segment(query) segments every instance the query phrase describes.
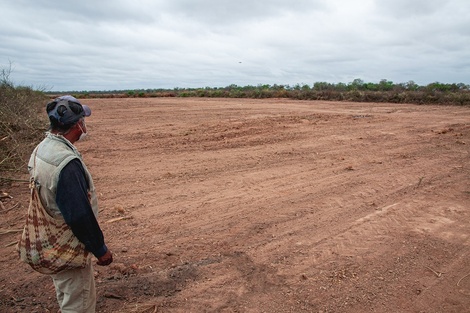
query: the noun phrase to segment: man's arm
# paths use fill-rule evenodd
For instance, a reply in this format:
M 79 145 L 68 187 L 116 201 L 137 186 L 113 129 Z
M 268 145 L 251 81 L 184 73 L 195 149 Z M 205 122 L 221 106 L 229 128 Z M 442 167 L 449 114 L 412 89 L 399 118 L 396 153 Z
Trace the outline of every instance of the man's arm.
M 85 171 L 79 159 L 74 159 L 67 164 L 62 170 L 60 174 L 57 188 L 56 201 L 65 221 L 69 226 L 74 234 L 98 260 L 98 265 L 109 265 L 112 261 L 112 255 L 104 243 L 104 237 L 99 225 L 93 212 L 88 195 L 88 184 L 85 178 Z

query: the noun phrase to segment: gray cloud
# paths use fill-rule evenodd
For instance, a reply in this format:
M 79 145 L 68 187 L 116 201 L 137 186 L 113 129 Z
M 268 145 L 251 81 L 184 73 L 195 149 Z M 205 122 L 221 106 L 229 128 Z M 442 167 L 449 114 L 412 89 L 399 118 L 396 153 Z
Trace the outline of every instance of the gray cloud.
M 417 17 L 424 16 L 424 17 L 436 14 L 439 15 L 439 12 L 442 12 L 443 7 L 447 6 L 448 3 L 438 0 L 416 0 L 412 1 L 404 0 L 396 0 L 392 1 L 388 0 L 375 0 L 378 9 L 382 14 L 386 15 L 390 15 L 400 19 L 414 18 Z
M 318 81 L 349 82 L 358 77 L 367 81 L 378 81 L 385 78 L 397 82 L 415 81 L 421 85 L 436 81 L 470 83 L 470 67 L 467 59 L 470 42 L 470 6 L 466 0 L 454 0 L 443 2 L 435 0 L 364 0 L 360 4 L 346 0 L 252 1 L 205 0 L 145 1 L 116 0 L 67 2 L 63 1 L 1 0 L 2 12 L 0 23 L 0 66 L 4 67 L 13 62 L 12 78 L 19 83 L 36 86 L 47 86 L 54 90 L 108 90 L 134 88 L 217 87 L 232 84 L 244 85 L 313 83 Z
M 260 1 L 246 1 L 218 0 L 220 1 L 206 0 L 195 1 L 189 0 L 181 1 L 167 1 L 165 6 L 173 15 L 180 16 L 189 21 L 227 29 L 228 28 L 237 27 L 237 25 L 255 21 L 274 20 L 287 14 L 292 13 L 299 14 L 319 10 L 325 8 L 325 2 L 321 0 L 308 0 L 288 1 L 282 0 Z

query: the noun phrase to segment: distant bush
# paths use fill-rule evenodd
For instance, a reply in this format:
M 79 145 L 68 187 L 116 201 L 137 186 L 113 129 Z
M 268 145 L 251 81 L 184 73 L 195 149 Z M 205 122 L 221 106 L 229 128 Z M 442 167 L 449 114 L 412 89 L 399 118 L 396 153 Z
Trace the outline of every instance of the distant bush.
M 15 86 L 9 79 L 10 70 L 1 70 L 0 77 L 0 184 L 7 182 L 20 171 L 26 172 L 28 159 L 34 147 L 41 139 L 48 124 L 47 123 L 44 111 L 45 105 L 47 98 L 42 91 L 34 91 L 31 87 Z
M 78 92 L 73 92 L 79 97 L 94 97 L 98 98 L 121 97 L 165 97 L 197 97 L 220 98 L 252 98 L 256 99 L 277 98 L 283 98 L 303 100 L 345 101 L 362 102 L 378 102 L 424 104 L 461 105 L 470 105 L 470 86 L 461 83 L 446 84 L 435 82 L 425 86 L 420 86 L 412 81 L 397 84 L 383 78 L 377 83 L 365 82 L 360 79 L 355 79 L 348 84 L 342 83 L 315 82 L 312 86 L 305 84 L 292 86 L 286 85 L 276 85 L 238 86 L 234 84 L 224 87 L 186 88 L 133 90 L 127 91 L 98 91 L 92 92 L 88 91 L 82 92 L 83 96 Z

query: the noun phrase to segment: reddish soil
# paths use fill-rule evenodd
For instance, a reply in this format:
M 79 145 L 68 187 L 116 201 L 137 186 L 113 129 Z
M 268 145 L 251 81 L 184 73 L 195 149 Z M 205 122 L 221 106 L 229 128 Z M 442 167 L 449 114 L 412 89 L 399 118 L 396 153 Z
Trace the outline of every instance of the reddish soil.
M 77 145 L 93 175 L 100 199 L 100 222 L 108 244 L 114 253 L 115 263 L 108 267 L 95 266 L 98 295 L 97 312 L 315 312 L 470 312 L 470 107 L 275 100 L 142 98 L 138 99 L 95 99 L 84 101 L 92 107 L 93 113 L 87 120 L 89 138 Z M 13 244 L 18 238 L 28 205 L 28 183 L 18 182 L 2 189 L 13 198 L 2 198 L 1 237 L 0 312 L 58 312 L 51 278 L 37 273 L 18 261 Z

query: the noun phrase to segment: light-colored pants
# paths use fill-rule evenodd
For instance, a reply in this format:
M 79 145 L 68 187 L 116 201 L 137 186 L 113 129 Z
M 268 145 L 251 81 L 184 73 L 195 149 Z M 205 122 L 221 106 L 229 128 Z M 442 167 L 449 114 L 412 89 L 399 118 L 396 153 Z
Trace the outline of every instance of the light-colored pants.
M 59 273 L 51 275 L 56 291 L 57 299 L 60 307 L 61 313 L 94 313 L 96 305 L 96 293 L 93 268 L 91 260 L 89 259 L 88 264 L 84 269 L 78 269 L 66 270 Z

